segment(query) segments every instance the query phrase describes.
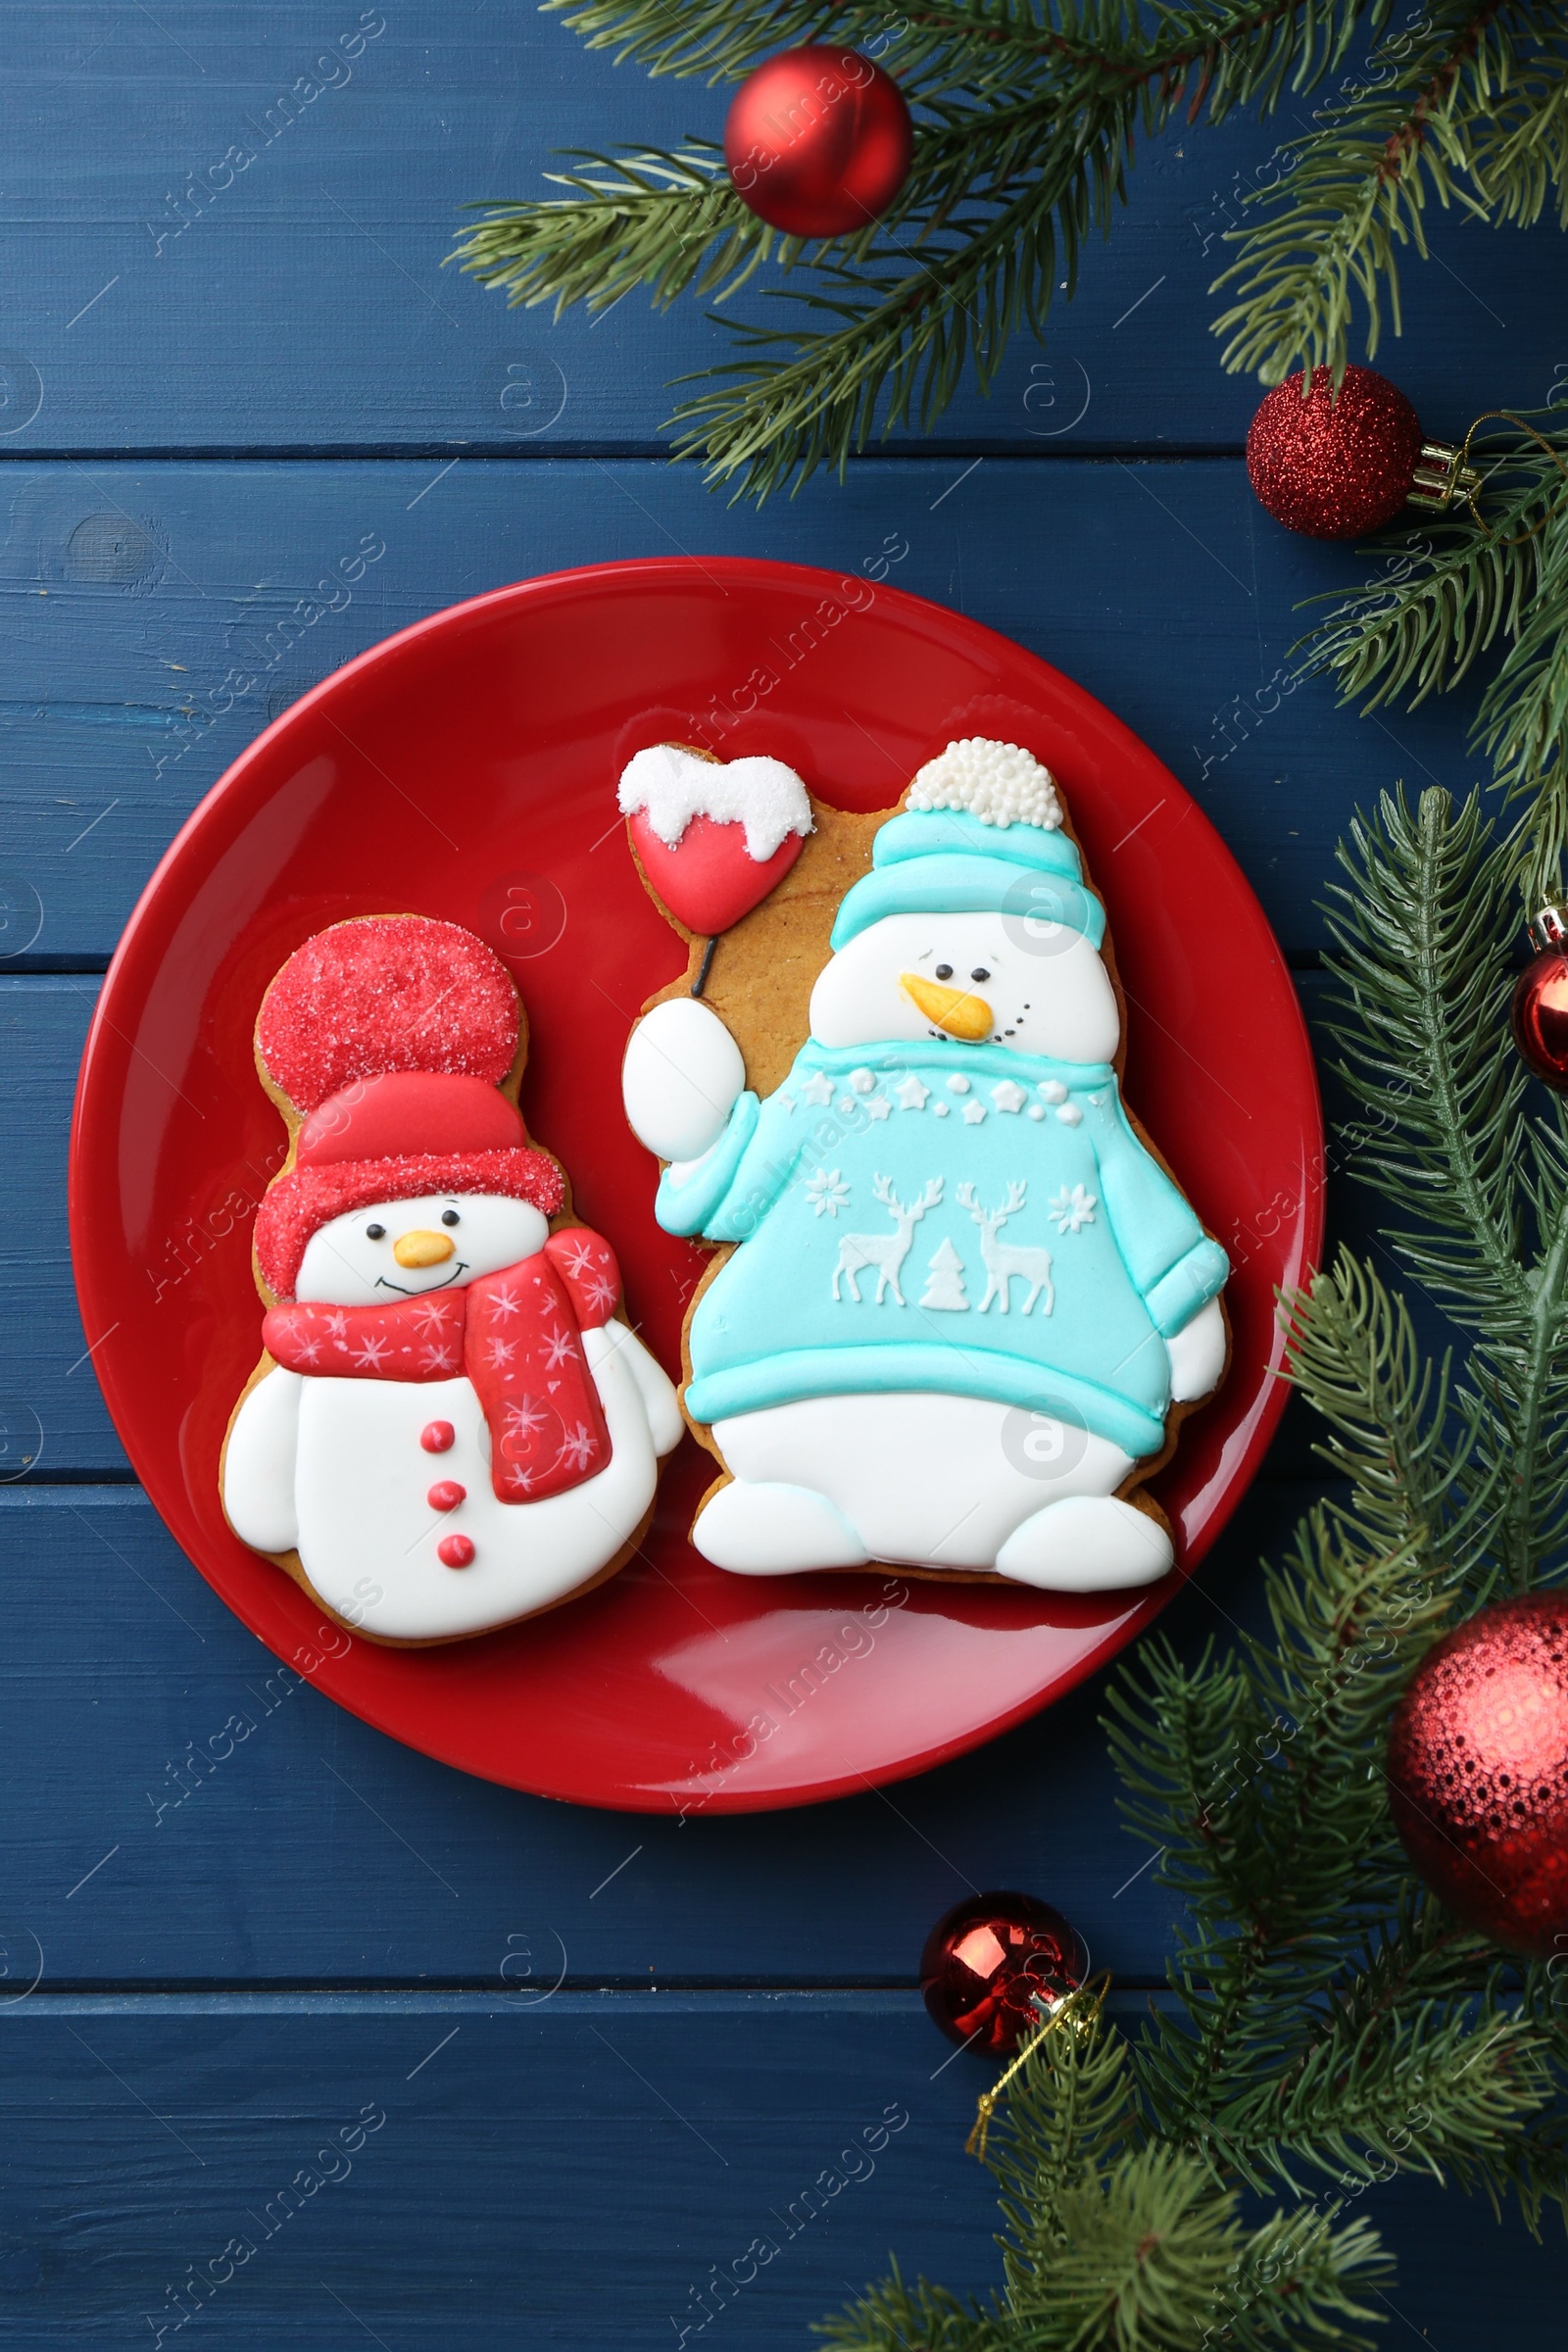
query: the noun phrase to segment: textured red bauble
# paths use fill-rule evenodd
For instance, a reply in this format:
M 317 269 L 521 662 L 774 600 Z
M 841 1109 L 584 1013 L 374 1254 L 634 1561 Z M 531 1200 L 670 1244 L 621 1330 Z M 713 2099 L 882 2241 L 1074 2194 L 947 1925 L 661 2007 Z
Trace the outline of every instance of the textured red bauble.
M 1542 1957 L 1568 1946 L 1568 1593 L 1547 1593 L 1493 1604 L 1438 1643 L 1420 1665 L 1392 1722 L 1387 1768 L 1395 1826 L 1418 1873 L 1462 1921 L 1508 1948 Z
M 921 1957 L 921 1987 L 928 2013 L 950 2037 L 992 2055 L 1009 2054 L 1042 2020 L 1042 2008 L 1082 1984 L 1088 1958 L 1070 1923 L 1051 1905 L 1021 1892 L 997 1891 L 972 1897 L 949 1912 L 932 1931 Z
M 1549 1087 L 1568 1092 L 1568 909 L 1551 906 L 1534 917 L 1530 934 L 1537 951 L 1516 981 L 1511 1007 L 1511 1023 L 1516 1046 L 1527 1066 Z
M 1270 391 L 1256 412 L 1247 439 L 1247 466 L 1254 493 L 1271 515 L 1293 530 L 1321 539 L 1350 539 L 1376 529 L 1395 517 L 1411 494 L 1423 449 L 1423 432 L 1413 408 L 1396 386 L 1373 370 L 1348 367 L 1338 397 L 1333 396 L 1331 370 L 1317 368 L 1305 399 L 1299 370 Z
M 723 151 L 732 181 L 747 206 L 767 223 L 793 236 L 811 238 L 848 235 L 865 227 L 890 207 L 908 175 L 913 136 L 908 107 L 896 81 L 869 58 L 836 45 L 812 44 L 777 54 L 743 81 L 727 114 Z

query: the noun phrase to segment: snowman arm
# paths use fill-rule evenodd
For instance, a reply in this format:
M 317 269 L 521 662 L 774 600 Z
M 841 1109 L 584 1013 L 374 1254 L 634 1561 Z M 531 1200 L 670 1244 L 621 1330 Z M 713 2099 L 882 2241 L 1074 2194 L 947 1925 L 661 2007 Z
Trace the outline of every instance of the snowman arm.
M 246 1394 L 230 1427 L 222 1464 L 222 1500 L 230 1524 L 243 1542 L 262 1552 L 284 1552 L 297 1546 L 299 1536 L 295 1485 L 299 1417 L 305 1376 L 274 1366 Z
M 622 1096 L 627 1120 L 640 1141 L 662 1160 L 681 1163 L 703 1159 L 720 1137 L 745 1085 L 745 1064 L 737 1044 L 719 1017 L 700 999 L 684 996 L 660 1003 L 632 1029 L 622 1064 Z
M 1231 1270 L 1224 1250 L 1205 1235 L 1191 1205 L 1132 1129 L 1118 1096 L 1102 1111 L 1095 1141 L 1103 1204 L 1123 1259 L 1157 1330 L 1167 1339 L 1183 1330 L 1221 1291 Z
M 603 1327 L 604 1341 L 628 1370 L 641 1396 L 656 1455 L 662 1457 L 673 1449 L 685 1429 L 676 1390 L 655 1356 L 627 1326 L 612 1318 Z

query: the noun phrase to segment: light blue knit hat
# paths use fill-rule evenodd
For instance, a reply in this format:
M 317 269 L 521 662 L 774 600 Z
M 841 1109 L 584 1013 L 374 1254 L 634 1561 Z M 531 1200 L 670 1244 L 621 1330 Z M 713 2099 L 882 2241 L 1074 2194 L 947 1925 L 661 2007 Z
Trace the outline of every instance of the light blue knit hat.
M 952 743 L 916 774 L 903 810 L 878 829 L 873 846 L 873 869 L 846 893 L 833 927 L 831 946 L 836 952 L 872 923 L 892 914 L 992 912 L 1033 923 L 1060 923 L 1080 931 L 1098 951 L 1105 930 L 1104 907 L 1084 886 L 1078 849 L 1061 830 L 1062 814 L 1050 772 L 1020 747 L 973 737 Z

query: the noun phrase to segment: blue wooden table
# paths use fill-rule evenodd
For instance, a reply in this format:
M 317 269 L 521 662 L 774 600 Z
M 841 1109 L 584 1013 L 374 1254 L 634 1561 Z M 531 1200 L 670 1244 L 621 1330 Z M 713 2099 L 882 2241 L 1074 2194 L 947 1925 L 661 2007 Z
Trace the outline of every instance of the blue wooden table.
M 667 1823 L 567 1809 L 460 1778 L 339 1713 L 259 1648 L 179 1555 L 138 1491 L 95 1390 L 70 1281 L 63 1183 L 72 1084 L 98 978 L 156 858 L 246 740 L 316 679 L 416 616 L 505 581 L 580 563 L 680 550 L 774 556 L 872 572 L 1004 630 L 1102 696 L 1165 758 L 1241 857 L 1313 1005 L 1332 850 L 1353 807 L 1396 779 L 1464 788 L 1475 774 L 1458 705 L 1365 722 L 1290 674 L 1298 600 L 1367 576 L 1368 557 L 1288 538 L 1252 503 L 1239 457 L 1256 387 L 1220 375 L 1207 326 L 1219 238 L 1275 143 L 1253 124 L 1169 139 L 1140 159 L 1131 209 L 1041 346 L 1016 347 L 989 403 L 966 395 L 931 443 L 899 442 L 760 515 L 717 502 L 661 454 L 665 382 L 723 344 L 693 309 L 656 318 L 633 297 L 594 323 L 513 314 L 442 265 L 465 200 L 535 192 L 550 148 L 717 133 L 724 94 L 615 70 L 517 0 L 386 0 L 382 6 L 67 0 L 8 10 L 0 307 L 0 756 L 3 760 L 0 1428 L 5 1578 L 0 1999 L 0 2343 L 444 2348 L 787 2346 L 887 2260 L 975 2289 L 995 2276 L 990 2181 L 961 2148 L 983 2070 L 948 2056 L 912 1987 L 926 1927 L 967 1888 L 1018 1884 L 1058 1901 L 1134 2006 L 1160 1983 L 1170 1907 L 1117 1823 L 1093 1687 L 974 1757 L 889 1792 L 788 1815 Z M 1480 409 L 1544 403 L 1567 365 L 1564 240 L 1436 220 L 1434 263 L 1407 270 L 1406 337 L 1382 355 L 1433 432 L 1459 433 Z M 1389 2334 L 1466 2352 L 1558 2340 L 1565 2249 L 1423 2184 L 1369 2189 L 1362 2208 L 1402 2253 Z M 1250 1615 L 1259 1549 L 1280 1545 L 1311 1487 L 1310 1433 L 1292 1414 L 1247 1505 L 1168 1622 L 1185 1642 Z M 329 564 L 366 552 L 351 599 L 319 614 L 310 595 Z

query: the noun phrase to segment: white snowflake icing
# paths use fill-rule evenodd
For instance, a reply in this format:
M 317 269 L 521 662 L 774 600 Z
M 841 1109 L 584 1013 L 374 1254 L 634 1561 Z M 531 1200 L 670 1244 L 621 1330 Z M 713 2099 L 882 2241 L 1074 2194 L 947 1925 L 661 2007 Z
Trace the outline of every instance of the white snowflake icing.
M 579 1422 L 574 1429 L 565 1434 L 557 1457 L 558 1462 L 564 1460 L 578 1470 L 585 1469 L 592 1458 L 596 1446 L 596 1439 L 585 1423 Z
M 509 1437 L 527 1438 L 548 1419 L 548 1412 L 535 1397 L 526 1396 L 522 1399 L 509 1402 L 506 1408 Z
M 867 1067 L 861 1066 L 851 1072 L 848 1081 L 849 1085 L 857 1094 L 865 1095 L 870 1093 L 874 1090 L 876 1083 L 875 1074 Z
M 999 1112 L 1015 1114 L 1022 1110 L 1027 1101 L 1026 1091 L 1011 1079 L 1005 1079 L 990 1089 L 990 1102 Z
M 390 1351 L 387 1342 L 372 1335 L 366 1338 L 359 1348 L 353 1352 L 353 1361 L 364 1369 L 377 1370 Z
M 1068 1090 L 1062 1082 L 1054 1079 L 1041 1082 L 1038 1091 L 1043 1101 L 1049 1104 L 1058 1104 L 1066 1100 Z
M 547 1370 L 554 1370 L 573 1360 L 576 1352 L 574 1336 L 567 1330 L 558 1328 L 544 1335 L 547 1342 L 545 1364 Z
M 899 1084 L 895 1090 L 902 1107 L 907 1110 L 922 1110 L 929 1097 L 929 1090 L 912 1071 Z
M 1054 1221 L 1059 1234 L 1078 1233 L 1084 1226 L 1094 1223 L 1098 1199 L 1080 1183 L 1072 1187 L 1070 1193 L 1064 1184 L 1048 1205 L 1047 1213 Z
M 565 1261 L 565 1271 L 573 1278 L 581 1279 L 588 1268 L 594 1261 L 596 1255 L 594 1245 L 586 1240 L 581 1240 L 573 1247 Z
M 910 785 L 906 804 L 910 810 L 957 809 L 1004 830 L 1015 820 L 1050 830 L 1059 828 L 1063 817 L 1052 775 L 1029 752 L 1015 745 L 979 737 L 951 741 L 944 751 L 920 768 Z
M 428 1299 L 420 1302 L 416 1306 L 413 1317 L 414 1324 L 422 1337 L 428 1338 L 433 1334 L 444 1333 L 447 1317 L 447 1308 L 441 1300 Z
M 428 1345 L 420 1349 L 419 1361 L 422 1368 L 430 1372 L 452 1370 L 456 1368 L 454 1356 L 447 1347 Z
M 515 1343 L 496 1337 L 487 1342 L 487 1354 L 490 1365 L 493 1369 L 502 1369 L 512 1365 L 515 1352 Z
M 837 1168 L 827 1171 L 818 1170 L 808 1179 L 805 1188 L 806 1197 L 818 1219 L 825 1213 L 836 1218 L 840 1208 L 849 1202 L 850 1189 Z
M 602 1272 L 585 1286 L 590 1302 L 597 1309 L 608 1309 L 614 1305 L 616 1298 L 616 1286 Z

